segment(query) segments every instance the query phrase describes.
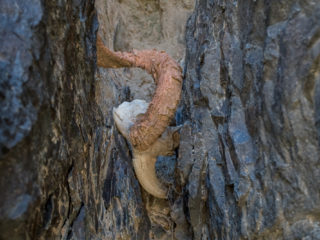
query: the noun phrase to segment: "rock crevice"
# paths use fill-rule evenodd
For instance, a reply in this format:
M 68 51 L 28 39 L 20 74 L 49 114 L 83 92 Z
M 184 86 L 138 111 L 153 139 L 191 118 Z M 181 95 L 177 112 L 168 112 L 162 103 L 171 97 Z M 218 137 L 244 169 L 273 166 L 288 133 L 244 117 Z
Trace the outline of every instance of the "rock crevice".
M 207 0 L 137 1 L 133 0 L 47 1 L 1 0 L 0 5 L 0 181 L 0 239 L 223 239 L 320 239 L 319 197 L 320 175 L 320 107 L 319 49 L 320 11 L 319 1 L 215 1 Z M 140 187 L 133 170 L 132 159 L 126 140 L 117 132 L 112 115 L 112 108 L 132 99 L 152 100 L 153 80 L 145 72 L 134 69 L 103 69 L 96 66 L 96 34 L 103 36 L 104 42 L 109 48 L 124 52 L 146 49 L 164 50 L 183 67 L 182 99 L 177 109 L 172 125 L 183 125 L 180 131 L 180 145 L 175 157 L 167 159 L 170 182 L 168 200 L 154 198 Z

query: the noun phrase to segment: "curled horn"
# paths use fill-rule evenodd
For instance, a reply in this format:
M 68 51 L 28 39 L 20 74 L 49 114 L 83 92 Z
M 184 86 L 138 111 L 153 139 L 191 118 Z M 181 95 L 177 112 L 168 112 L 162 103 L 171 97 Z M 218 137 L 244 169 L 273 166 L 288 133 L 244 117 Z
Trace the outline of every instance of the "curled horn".
M 168 55 L 162 51 L 150 50 L 134 51 L 133 53 L 125 52 L 114 52 L 105 47 L 101 39 L 97 37 L 97 65 L 106 68 L 137 67 L 144 69 L 152 75 L 157 85 L 154 95 L 146 111 L 141 117 L 137 118 L 129 130 L 129 133 L 125 132 L 125 136 L 132 146 L 133 150 L 133 166 L 137 177 L 140 183 L 145 190 L 154 196 L 160 198 L 167 198 L 167 188 L 157 179 L 155 170 L 156 156 L 171 154 L 178 144 L 178 140 L 176 136 L 176 131 L 172 131 L 171 128 L 167 128 L 174 115 L 180 99 L 182 84 L 182 76 L 180 66 Z M 117 124 L 118 117 L 114 109 L 114 117 Z
M 136 67 L 142 68 L 151 74 L 157 86 L 151 102 L 150 103 L 146 113 L 140 118 L 135 123 L 130 129 L 130 133 L 129 140 L 133 147 L 139 151 L 145 151 L 158 139 L 165 130 L 174 116 L 175 112 L 180 100 L 182 85 L 182 70 L 176 61 L 163 51 L 151 50 L 145 50 L 129 52 L 114 52 L 108 49 L 103 43 L 98 35 L 97 42 L 97 64 L 102 67 L 109 68 Z

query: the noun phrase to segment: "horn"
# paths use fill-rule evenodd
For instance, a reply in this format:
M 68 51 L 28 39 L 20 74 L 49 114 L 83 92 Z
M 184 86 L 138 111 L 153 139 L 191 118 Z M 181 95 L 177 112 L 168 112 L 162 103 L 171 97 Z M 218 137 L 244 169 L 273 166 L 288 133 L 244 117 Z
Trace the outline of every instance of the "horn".
M 155 167 L 156 159 L 155 157 L 151 158 L 143 155 L 134 155 L 133 162 L 133 166 L 137 177 L 139 182 L 144 189 L 149 193 L 154 196 L 158 198 L 164 199 L 167 198 L 167 189 L 158 179 L 156 175 Z
M 145 190 L 154 196 L 160 198 L 167 198 L 167 190 L 165 186 L 159 182 L 156 176 L 155 167 L 156 157 L 147 153 L 148 151 L 161 136 L 168 126 L 174 115 L 180 100 L 182 88 L 182 71 L 180 66 L 167 54 L 163 51 L 150 50 L 134 51 L 133 53 L 125 52 L 114 52 L 106 48 L 98 35 L 96 44 L 97 48 L 97 65 L 106 68 L 137 67 L 144 69 L 152 76 L 157 86 L 154 94 L 145 114 L 136 121 L 130 129 L 128 139 L 133 149 L 133 164 L 135 172 L 140 183 Z
M 109 68 L 132 67 L 138 67 L 144 69 L 152 75 L 157 85 L 155 92 L 146 113 L 130 128 L 130 142 L 133 147 L 141 151 L 148 149 L 161 135 L 165 130 L 174 116 L 175 112 L 180 100 L 182 87 L 182 72 L 181 68 L 176 61 L 163 51 L 149 50 L 134 51 L 133 53 L 125 52 L 114 52 L 105 47 L 99 36 L 97 38 L 97 62 L 98 66 Z

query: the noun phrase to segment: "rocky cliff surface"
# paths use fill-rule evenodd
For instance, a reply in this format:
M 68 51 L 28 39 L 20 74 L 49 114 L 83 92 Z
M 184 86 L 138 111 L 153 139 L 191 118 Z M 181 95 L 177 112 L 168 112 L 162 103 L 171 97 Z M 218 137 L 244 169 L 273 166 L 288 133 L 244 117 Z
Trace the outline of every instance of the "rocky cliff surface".
M 105 122 L 98 106 L 95 101 L 95 34 L 98 26 L 93 1 L 7 1 L 0 1 L 0 38 L 1 100 L 0 107 L 1 129 L 0 140 L 1 148 L 0 171 L 1 180 L 0 185 L 0 239 L 84 239 L 84 235 L 93 240 L 99 227 L 96 213 L 100 211 L 96 204 L 97 195 L 102 191 L 97 191 L 97 176 L 104 162 L 105 153 L 97 149 L 105 149 L 107 136 Z
M 319 123 L 320 77 L 319 73 L 320 65 L 320 1 L 199 1 L 192 16 L 187 23 L 186 44 L 187 53 L 186 58 L 184 96 L 181 108 L 182 122 L 190 119 L 190 124 L 183 128 L 177 170 L 184 186 L 187 199 L 188 219 L 196 239 L 202 239 L 201 230 L 212 239 L 320 239 L 319 216 L 320 191 L 319 184 L 320 178 Z M 199 216 L 199 205 L 204 213 Z
M 320 1 L 235 1 L 185 0 L 163 1 L 118 0 L 104 1 L 43 1 L 1 0 L 0 5 L 0 148 L 0 239 L 311 239 L 320 239 L 320 16 Z M 130 152 L 126 142 L 116 129 L 112 117 L 112 108 L 127 100 L 141 98 L 149 101 L 154 88 L 151 77 L 141 70 L 113 70 L 96 68 L 95 57 L 96 34 L 100 35 L 110 48 L 118 51 L 151 48 L 167 51 L 184 69 L 183 97 L 173 125 L 182 125 L 180 145 L 174 158 L 159 158 L 158 164 L 159 179 L 170 187 L 169 200 L 159 200 L 149 195 L 140 187 L 133 171 Z

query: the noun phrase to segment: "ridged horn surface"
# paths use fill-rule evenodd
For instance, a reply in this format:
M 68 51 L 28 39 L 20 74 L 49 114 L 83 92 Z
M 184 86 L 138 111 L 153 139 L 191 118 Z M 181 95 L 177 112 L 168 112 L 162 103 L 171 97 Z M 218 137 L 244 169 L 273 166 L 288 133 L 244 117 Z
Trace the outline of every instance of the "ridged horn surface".
M 166 129 L 174 116 L 175 112 L 180 100 L 182 85 L 182 71 L 179 65 L 167 54 L 163 51 L 150 50 L 134 51 L 133 53 L 125 52 L 114 52 L 105 47 L 99 36 L 97 38 L 97 65 L 106 68 L 137 67 L 144 69 L 151 74 L 157 85 L 155 92 L 146 112 L 136 120 L 127 133 L 125 127 L 120 129 L 124 132 L 126 132 L 125 136 L 131 144 L 133 148 L 133 164 L 135 172 L 140 183 L 145 190 L 154 196 L 160 198 L 166 198 L 167 190 L 165 186 L 159 182 L 156 176 L 155 167 L 156 157 L 151 154 L 145 154 L 154 146 L 158 146 L 158 141 L 155 145 L 154 143 L 159 139 Z M 114 117 L 119 121 L 121 117 L 114 112 Z M 165 144 L 159 145 L 160 146 L 166 146 Z
M 134 156 L 133 160 L 133 164 L 136 175 L 142 187 L 149 193 L 154 196 L 158 198 L 164 199 L 167 198 L 167 189 L 164 185 L 160 183 L 156 175 L 155 168 L 156 158 L 151 159 L 144 156 L 141 156 L 137 155 L 139 156 Z
M 130 141 L 133 147 L 141 151 L 148 149 L 161 135 L 165 130 L 174 116 L 175 112 L 180 100 L 182 85 L 182 72 L 180 66 L 167 54 L 163 51 L 149 50 L 134 51 L 133 53 L 125 52 L 114 52 L 106 48 L 98 35 L 97 42 L 97 62 L 98 66 L 107 68 L 138 67 L 144 69 L 152 75 L 157 85 L 155 92 L 146 113 L 130 128 Z

